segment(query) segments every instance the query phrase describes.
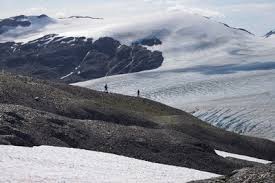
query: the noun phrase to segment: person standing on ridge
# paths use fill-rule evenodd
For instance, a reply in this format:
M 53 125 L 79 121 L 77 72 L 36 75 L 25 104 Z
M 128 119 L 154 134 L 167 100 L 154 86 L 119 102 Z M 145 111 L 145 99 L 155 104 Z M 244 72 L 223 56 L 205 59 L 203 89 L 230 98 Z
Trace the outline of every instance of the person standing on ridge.
M 137 93 L 137 97 L 140 97 L 140 90 L 138 90 Z
M 104 89 L 105 87 L 105 93 L 108 93 L 108 85 L 106 83 Z

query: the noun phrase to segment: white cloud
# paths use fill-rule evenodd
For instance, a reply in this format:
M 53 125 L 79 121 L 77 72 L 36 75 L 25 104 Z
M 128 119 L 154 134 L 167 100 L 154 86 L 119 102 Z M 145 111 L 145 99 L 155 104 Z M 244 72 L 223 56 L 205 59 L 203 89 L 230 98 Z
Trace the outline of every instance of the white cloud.
M 227 6 L 227 9 L 229 9 L 234 12 L 239 12 L 254 13 L 260 13 L 273 12 L 274 14 L 275 8 L 275 3 L 249 3 L 247 4 L 240 4 Z
M 190 1 L 186 0 L 180 0 L 182 1 L 176 0 L 144 0 L 144 2 L 148 3 L 152 3 L 152 4 L 161 6 L 167 9 L 167 11 L 172 12 L 185 12 L 194 14 L 198 14 L 203 16 L 214 17 L 224 17 L 225 15 L 220 12 L 216 10 L 211 10 L 213 9 L 205 7 L 203 8 L 195 7 L 192 5 L 191 5 Z
M 42 13 L 47 11 L 47 9 L 43 7 L 31 7 L 33 8 L 29 8 L 26 12 L 26 14 L 33 15 L 38 15 L 42 14 Z
M 24 1 L 14 0 L 1 0 L 1 7 L 0 18 L 4 18 L 21 14 L 46 14 L 55 18 L 64 16 L 77 15 L 86 15 L 108 19 L 116 20 L 115 22 L 119 21 L 127 17 L 131 18 L 136 17 L 142 18 L 145 15 L 149 15 L 167 12 L 186 12 L 214 18 L 215 20 L 227 23 L 233 26 L 246 28 L 252 32 L 255 32 L 259 34 L 263 34 L 275 28 L 275 16 L 273 16 L 275 11 L 275 2 L 271 2 L 271 0 L 262 0 L 260 4 L 258 0 L 242 0 L 238 1 L 204 0 L 205 1 L 197 0 L 133 0 L 129 1 L 121 0 L 96 1 L 90 0 L 80 0 L 76 1 L 72 0 L 61 0 L 57 1 L 49 0 L 28 0 Z
M 208 9 L 204 9 L 198 8 L 187 7 L 183 5 L 175 5 L 177 6 L 170 7 L 169 6 L 168 11 L 181 11 L 194 14 L 198 14 L 203 16 L 212 17 L 224 17 L 225 15 L 217 11 L 212 10 Z
M 63 11 L 58 11 L 60 12 L 56 12 L 55 15 L 55 16 L 59 18 L 66 17 L 68 15 Z

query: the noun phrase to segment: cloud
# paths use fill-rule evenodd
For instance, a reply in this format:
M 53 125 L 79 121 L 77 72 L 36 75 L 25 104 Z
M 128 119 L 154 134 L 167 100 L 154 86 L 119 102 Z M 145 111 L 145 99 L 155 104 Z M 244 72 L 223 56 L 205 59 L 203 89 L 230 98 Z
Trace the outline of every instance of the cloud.
M 225 15 L 217 11 L 212 10 L 208 9 L 204 9 L 198 8 L 187 7 L 183 5 L 179 5 L 171 7 L 170 8 L 169 6 L 168 11 L 179 11 L 179 12 L 181 11 L 194 14 L 198 14 L 203 16 L 212 17 L 225 17 Z
M 31 7 L 33 8 L 29 8 L 26 12 L 26 14 L 33 15 L 38 15 L 42 14 L 44 14 L 42 13 L 47 11 L 47 8 L 41 7 Z
M 152 4 L 161 6 L 166 8 L 168 12 L 185 12 L 194 14 L 198 14 L 203 16 L 212 17 L 224 17 L 225 15 L 220 12 L 215 10 L 211 10 L 211 9 L 206 7 L 204 8 L 195 7 L 191 5 L 190 1 L 186 0 L 180 0 L 182 1 L 176 0 L 144 0 L 144 2 L 148 3 L 152 3 Z
M 144 15 L 148 15 L 168 12 L 186 12 L 194 14 L 198 14 L 204 16 L 211 17 L 218 21 L 224 22 L 233 26 L 246 28 L 252 32 L 256 32 L 263 34 L 275 28 L 275 16 L 273 16 L 275 11 L 275 4 L 274 0 L 218 0 L 137 0 L 128 1 L 122 0 L 110 0 L 106 1 L 94 0 L 60 0 L 56 1 L 50 0 L 26 0 L 22 1 L 18 0 L 1 0 L 1 7 L 0 18 L 4 18 L 21 14 L 25 14 L 29 15 L 34 14 L 46 14 L 55 18 L 73 15 L 85 15 L 89 16 L 102 17 L 109 20 L 111 19 L 115 22 L 120 21 L 124 21 L 125 17 L 129 18 L 136 17 L 143 18 Z
M 275 9 L 275 3 L 245 3 L 247 4 L 242 4 L 230 5 L 225 8 L 228 9 L 229 9 L 234 12 L 249 13 L 272 13 L 270 12 L 274 13 Z
M 63 11 L 60 11 L 55 13 L 55 17 L 61 18 L 66 17 L 67 14 Z

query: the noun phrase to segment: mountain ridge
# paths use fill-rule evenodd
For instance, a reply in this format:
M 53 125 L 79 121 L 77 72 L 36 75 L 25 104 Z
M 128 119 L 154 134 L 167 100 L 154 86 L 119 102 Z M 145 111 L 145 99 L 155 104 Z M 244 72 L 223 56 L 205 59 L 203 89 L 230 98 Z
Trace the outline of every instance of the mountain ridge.
M 93 17 L 91 16 L 87 16 L 73 15 L 74 16 L 65 17 L 57 18 L 60 19 L 71 19 L 76 18 L 77 19 L 79 18 L 82 19 L 80 18 L 85 19 L 92 19 L 99 20 L 103 20 L 104 18 Z
M 19 74 L 30 75 L 37 78 L 54 80 L 60 82 L 70 83 L 108 76 L 112 75 L 143 71 L 158 68 L 162 63 L 164 59 L 161 52 L 157 51 L 151 51 L 141 45 L 133 45 L 129 46 L 123 45 L 118 41 L 109 37 L 102 37 L 95 41 L 91 38 L 79 37 L 65 37 L 55 34 L 51 34 L 26 43 L 16 43 L 14 42 L 0 43 L 0 65 L 3 70 Z
M 275 33 L 275 30 L 273 30 L 269 32 L 265 35 L 265 39 L 266 38 L 272 37 Z

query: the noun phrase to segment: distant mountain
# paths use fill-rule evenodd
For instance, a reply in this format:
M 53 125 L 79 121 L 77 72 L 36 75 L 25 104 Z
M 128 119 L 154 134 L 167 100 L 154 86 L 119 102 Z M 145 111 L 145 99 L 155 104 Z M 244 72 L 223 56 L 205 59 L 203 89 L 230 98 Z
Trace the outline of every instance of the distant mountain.
M 11 29 L 21 26 L 22 27 L 27 27 L 31 25 L 31 23 L 26 16 L 22 15 L 20 16 L 18 16 L 6 19 L 1 20 L 0 25 L 0 34 L 1 34 L 10 30 Z
M 97 19 L 101 20 L 99 19 L 103 20 L 103 18 L 100 18 L 88 16 L 71 16 L 67 17 L 63 17 L 58 19 L 75 19 L 73 18 L 80 19 Z
M 139 45 L 135 45 L 129 46 L 123 45 L 118 41 L 108 37 L 101 38 L 95 41 L 82 37 L 63 37 L 55 34 L 51 34 L 29 42 L 27 43 L 16 43 L 14 42 L 0 43 L 0 65 L 2 69 L 9 72 L 26 75 L 31 75 L 34 77 L 42 79 L 48 79 L 68 83 L 82 81 L 112 75 L 136 72 L 158 68 L 162 63 L 164 59 L 161 52 L 157 51 L 151 51 Z
M 251 35 L 256 35 L 251 32 L 243 28 L 238 28 L 232 27 L 227 24 L 223 23 L 220 23 L 227 27 L 231 29 L 233 29 L 245 32 Z
M 150 37 L 142 39 L 132 42 L 134 43 L 131 44 L 136 45 L 150 46 L 161 45 L 162 43 L 162 41 L 155 37 Z
M 273 30 L 269 32 L 264 36 L 267 38 L 268 38 L 275 34 L 275 30 Z
M 34 16 L 29 16 L 21 15 L 4 19 L 0 20 L 0 35 L 2 35 L 4 37 L 12 37 L 21 36 L 24 34 L 36 32 L 40 30 L 42 28 L 50 24 L 55 23 L 55 20 L 43 14 L 44 15 Z M 1 42 L 1 38 L 0 36 L 0 40 Z

